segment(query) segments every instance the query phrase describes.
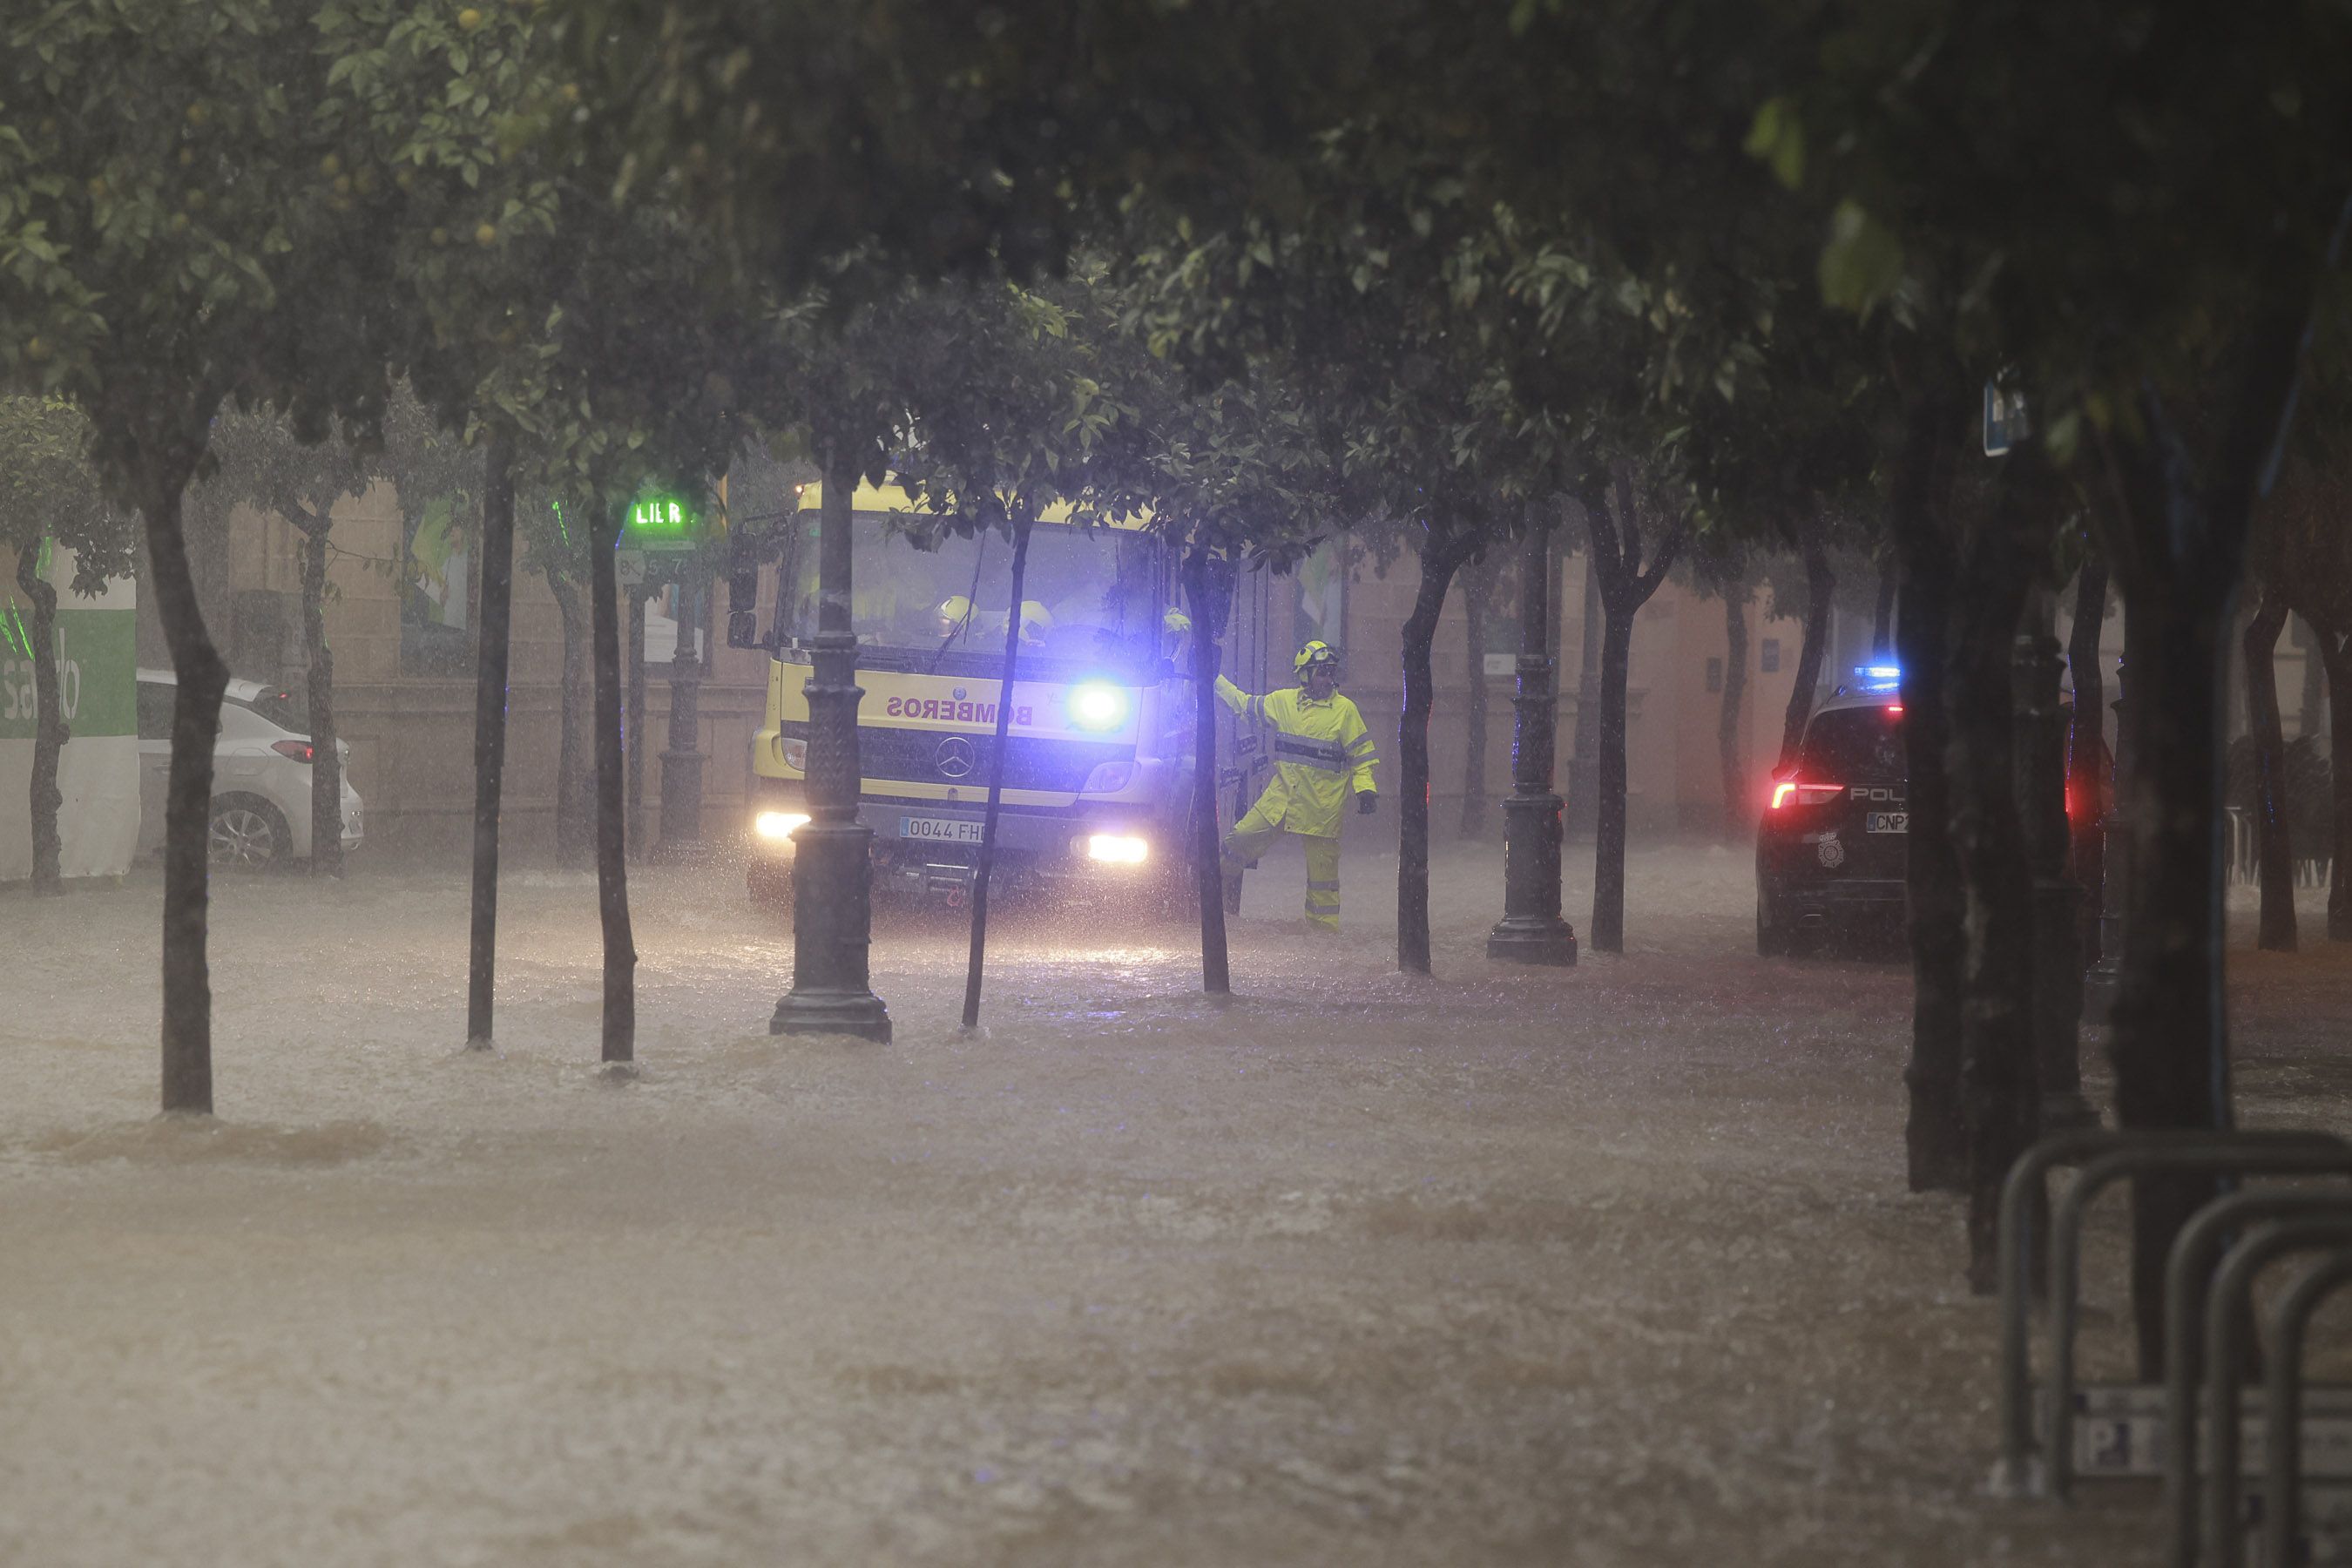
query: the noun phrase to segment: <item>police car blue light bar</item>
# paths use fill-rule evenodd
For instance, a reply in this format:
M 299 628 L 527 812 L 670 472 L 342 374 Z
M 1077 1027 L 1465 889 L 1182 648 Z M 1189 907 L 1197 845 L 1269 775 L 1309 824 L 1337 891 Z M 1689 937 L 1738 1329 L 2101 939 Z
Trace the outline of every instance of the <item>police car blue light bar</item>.
M 1902 673 L 1899 666 L 1892 664 L 1873 664 L 1854 668 L 1854 690 L 1863 693 L 1894 693 L 1899 691 Z

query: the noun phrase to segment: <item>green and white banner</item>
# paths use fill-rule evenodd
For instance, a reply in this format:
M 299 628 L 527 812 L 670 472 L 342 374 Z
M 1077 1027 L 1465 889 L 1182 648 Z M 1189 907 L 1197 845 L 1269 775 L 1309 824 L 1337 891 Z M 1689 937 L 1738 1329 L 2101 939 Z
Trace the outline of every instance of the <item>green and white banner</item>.
M 75 563 L 69 550 L 52 550 L 44 576 L 58 592 L 57 631 L 59 695 L 70 738 L 59 757 L 61 867 L 66 877 L 117 876 L 129 868 L 138 840 L 140 823 L 140 766 L 136 724 L 135 586 L 130 579 L 112 579 L 96 600 L 79 596 L 70 590 Z M 29 789 L 37 714 L 30 606 L 15 588 L 15 560 L 0 550 L 0 880 L 25 879 L 32 870 Z

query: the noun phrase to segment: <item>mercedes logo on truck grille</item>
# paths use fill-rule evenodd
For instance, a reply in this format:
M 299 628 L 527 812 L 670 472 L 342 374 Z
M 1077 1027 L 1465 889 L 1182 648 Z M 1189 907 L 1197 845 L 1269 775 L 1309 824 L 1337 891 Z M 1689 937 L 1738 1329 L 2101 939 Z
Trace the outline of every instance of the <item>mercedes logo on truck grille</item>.
M 971 773 L 975 763 L 975 752 L 971 742 L 961 736 L 949 736 L 940 742 L 935 752 L 935 766 L 941 776 L 950 779 L 961 779 Z

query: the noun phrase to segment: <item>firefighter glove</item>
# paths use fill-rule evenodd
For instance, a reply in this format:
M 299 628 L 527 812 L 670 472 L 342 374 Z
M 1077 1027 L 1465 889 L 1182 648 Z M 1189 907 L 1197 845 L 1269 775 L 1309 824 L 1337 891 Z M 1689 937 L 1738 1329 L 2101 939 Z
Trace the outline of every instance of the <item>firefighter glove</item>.
M 1377 803 L 1377 795 L 1370 791 L 1359 793 L 1357 796 L 1359 815 L 1369 816 L 1375 814 Z

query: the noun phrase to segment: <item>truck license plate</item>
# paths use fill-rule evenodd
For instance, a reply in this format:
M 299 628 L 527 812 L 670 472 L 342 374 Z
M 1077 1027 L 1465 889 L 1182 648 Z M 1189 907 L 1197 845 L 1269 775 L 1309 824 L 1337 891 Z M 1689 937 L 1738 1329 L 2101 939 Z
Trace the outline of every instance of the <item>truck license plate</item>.
M 974 820 L 903 816 L 898 823 L 902 838 L 959 843 L 978 844 L 982 840 L 983 823 Z
M 1866 814 L 1866 832 L 1873 833 L 1907 834 L 1907 811 L 1902 812 L 1871 812 Z

